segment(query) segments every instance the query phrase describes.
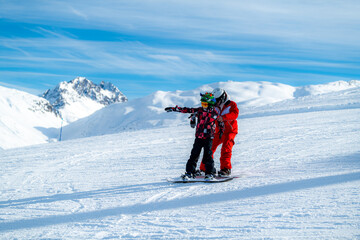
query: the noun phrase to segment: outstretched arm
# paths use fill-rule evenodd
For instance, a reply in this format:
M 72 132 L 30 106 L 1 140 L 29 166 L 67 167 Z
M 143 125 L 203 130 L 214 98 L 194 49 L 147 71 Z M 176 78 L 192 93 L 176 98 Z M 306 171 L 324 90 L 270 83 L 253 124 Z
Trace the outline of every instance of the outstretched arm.
M 192 108 L 182 107 L 184 108 L 176 106 L 174 107 L 166 107 L 165 110 L 167 112 L 174 112 L 189 113 L 194 113 L 198 111 L 198 108 Z
M 166 107 L 164 110 L 167 112 L 179 112 L 179 107 L 177 106 L 173 107 Z

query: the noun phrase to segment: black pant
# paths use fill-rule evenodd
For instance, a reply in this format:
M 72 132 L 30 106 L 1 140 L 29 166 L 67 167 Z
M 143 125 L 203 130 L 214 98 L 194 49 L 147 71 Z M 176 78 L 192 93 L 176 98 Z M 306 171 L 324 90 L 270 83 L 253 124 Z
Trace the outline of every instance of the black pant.
M 186 165 L 186 172 L 190 173 L 194 173 L 196 169 L 197 164 L 202 148 L 204 149 L 204 156 L 202 161 L 205 166 L 206 172 L 205 170 L 205 174 L 216 173 L 216 169 L 214 167 L 214 161 L 212 155 L 211 146 L 212 148 L 212 139 L 208 138 L 209 139 L 205 139 L 195 138 L 195 139 L 191 153 L 190 157 Z

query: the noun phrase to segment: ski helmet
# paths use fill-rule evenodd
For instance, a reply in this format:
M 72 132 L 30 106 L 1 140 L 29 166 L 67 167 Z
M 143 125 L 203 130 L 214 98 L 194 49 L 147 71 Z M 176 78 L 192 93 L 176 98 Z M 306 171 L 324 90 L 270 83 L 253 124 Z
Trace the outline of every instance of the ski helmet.
M 207 93 L 204 94 L 200 93 L 201 98 L 201 102 L 203 103 L 207 103 L 207 105 L 211 107 L 215 105 L 216 101 L 216 100 L 212 93 L 205 92 Z
M 221 88 L 215 88 L 212 92 L 212 93 L 215 98 L 217 103 L 221 104 L 225 102 L 227 98 L 227 94 L 225 90 Z

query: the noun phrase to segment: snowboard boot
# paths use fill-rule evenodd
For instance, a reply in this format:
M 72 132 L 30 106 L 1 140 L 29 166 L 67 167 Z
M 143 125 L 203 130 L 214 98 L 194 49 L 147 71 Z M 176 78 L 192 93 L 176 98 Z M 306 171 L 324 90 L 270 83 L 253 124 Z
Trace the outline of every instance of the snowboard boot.
M 221 177 L 226 177 L 231 176 L 231 169 L 227 169 L 225 168 L 223 169 L 218 172 L 218 176 Z
M 185 174 L 181 175 L 181 178 L 184 180 L 188 180 L 196 177 L 195 176 L 195 175 L 191 173 L 187 173 L 187 171 Z
M 205 181 L 210 181 L 214 179 L 214 175 L 212 174 L 206 174 L 204 178 Z
M 196 170 L 194 175 L 197 176 L 204 176 L 205 174 L 205 172 L 199 169 Z

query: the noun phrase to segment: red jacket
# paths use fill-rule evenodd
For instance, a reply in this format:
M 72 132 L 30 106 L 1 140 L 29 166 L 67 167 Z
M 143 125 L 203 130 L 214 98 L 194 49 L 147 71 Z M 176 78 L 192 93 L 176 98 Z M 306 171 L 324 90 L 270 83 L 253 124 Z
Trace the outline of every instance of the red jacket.
M 222 106 L 221 110 L 218 106 L 217 108 L 220 113 L 220 115 L 223 119 L 225 128 L 224 133 L 224 134 L 231 133 L 238 133 L 238 126 L 237 119 L 239 114 L 239 110 L 236 103 L 233 101 L 229 100 Z M 221 130 L 220 129 L 218 126 L 218 122 L 217 120 L 217 126 L 216 131 L 217 133 Z

